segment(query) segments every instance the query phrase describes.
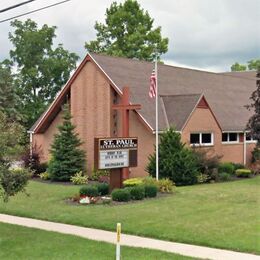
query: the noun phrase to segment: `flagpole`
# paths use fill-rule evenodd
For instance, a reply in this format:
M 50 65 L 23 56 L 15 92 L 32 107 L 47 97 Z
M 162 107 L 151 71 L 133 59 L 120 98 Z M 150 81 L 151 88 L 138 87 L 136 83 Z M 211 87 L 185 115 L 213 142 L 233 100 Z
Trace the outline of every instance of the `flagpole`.
M 158 77 L 157 60 L 157 53 L 156 51 L 155 62 L 155 71 L 156 89 L 156 180 L 160 179 L 159 178 L 159 144 L 158 121 L 158 94 L 159 90 L 158 85 Z

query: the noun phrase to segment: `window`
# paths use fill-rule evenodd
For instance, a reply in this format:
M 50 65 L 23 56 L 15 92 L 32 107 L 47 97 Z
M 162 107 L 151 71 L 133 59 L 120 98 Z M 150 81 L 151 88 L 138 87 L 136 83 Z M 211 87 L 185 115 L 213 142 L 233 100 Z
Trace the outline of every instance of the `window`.
M 252 135 L 251 135 L 248 133 L 246 133 L 246 142 L 257 142 L 257 141 L 253 139 Z
M 211 133 L 191 133 L 190 136 L 190 144 L 193 145 L 213 145 L 213 134 Z
M 222 142 L 233 143 L 235 143 L 239 142 L 238 135 L 238 133 L 222 133 Z

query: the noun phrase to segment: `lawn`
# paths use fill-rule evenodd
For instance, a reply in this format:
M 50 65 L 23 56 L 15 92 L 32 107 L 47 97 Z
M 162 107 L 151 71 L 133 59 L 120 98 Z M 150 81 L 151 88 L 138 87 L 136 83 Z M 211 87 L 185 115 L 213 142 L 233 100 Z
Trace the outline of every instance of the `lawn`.
M 30 194 L 30 198 L 23 194 L 11 199 L 7 205 L 0 201 L 0 212 L 8 214 L 29 217 L 109 230 L 115 230 L 116 222 L 121 222 L 123 232 L 166 240 L 182 242 L 187 243 L 254 253 L 260 253 L 259 236 L 259 204 L 260 192 L 259 185 L 260 177 L 257 178 L 214 184 L 197 185 L 193 186 L 179 187 L 174 195 L 162 198 L 117 206 L 101 205 L 97 206 L 77 206 L 67 204 L 64 199 L 78 192 L 79 187 L 75 186 L 67 186 L 51 184 L 47 184 L 31 181 L 27 190 Z
M 70 235 L 65 235 L 57 233 L 7 224 L 0 223 L 0 259 L 27 259 L 25 260 L 34 259 L 64 259 L 96 259 L 100 260 L 105 259 L 115 259 L 115 245 L 86 239 Z M 183 260 L 196 259 L 194 258 L 187 257 L 155 250 L 151 250 L 140 248 L 123 247 L 121 249 L 121 253 L 122 259 L 174 259 Z

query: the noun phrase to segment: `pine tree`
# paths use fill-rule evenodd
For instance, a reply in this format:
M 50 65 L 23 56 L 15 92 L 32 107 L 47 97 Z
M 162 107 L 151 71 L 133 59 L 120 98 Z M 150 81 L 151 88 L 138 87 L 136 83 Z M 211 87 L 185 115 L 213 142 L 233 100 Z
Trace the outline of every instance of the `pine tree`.
M 51 159 L 47 170 L 50 174 L 51 180 L 60 181 L 69 181 L 71 176 L 75 175 L 77 172 L 84 171 L 86 163 L 85 157 L 85 153 L 80 147 L 82 143 L 78 136 L 78 134 L 74 132 L 75 126 L 71 122 L 71 117 L 68 106 L 64 106 L 63 124 L 58 127 L 59 133 L 55 135 L 53 144 L 52 144 L 50 152 L 51 152 Z
M 174 130 L 173 128 L 169 128 L 168 130 L 160 135 L 159 154 L 159 178 L 168 178 L 172 180 L 177 185 L 189 185 L 193 184 L 197 182 L 198 168 L 198 162 L 196 157 L 192 150 L 186 147 L 184 143 L 181 142 L 181 135 Z M 155 154 L 149 156 L 149 163 L 146 169 L 150 174 L 154 177 L 156 173 L 156 159 Z

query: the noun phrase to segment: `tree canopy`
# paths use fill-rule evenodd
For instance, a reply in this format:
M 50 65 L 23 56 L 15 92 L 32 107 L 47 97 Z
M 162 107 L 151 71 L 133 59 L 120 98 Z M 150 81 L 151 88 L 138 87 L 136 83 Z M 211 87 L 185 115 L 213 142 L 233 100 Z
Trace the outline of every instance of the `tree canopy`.
M 237 63 L 239 62 L 234 63 L 231 67 L 231 71 L 239 71 L 254 70 L 258 70 L 260 67 L 260 59 L 253 59 L 249 61 L 248 60 L 247 65 L 241 64 Z
M 152 61 L 156 55 L 155 52 L 157 52 L 157 56 L 167 52 L 168 48 L 168 38 L 162 38 L 161 33 L 161 27 L 153 28 L 153 23 L 154 21 L 147 12 L 142 9 L 137 1 L 133 0 L 127 0 L 123 3 L 119 3 L 113 2 L 110 7 L 106 11 L 106 15 L 105 24 L 95 22 L 95 29 L 97 30 L 96 39 L 85 44 L 85 48 L 92 52 L 103 53 L 114 56 L 120 56 L 142 60 Z
M 0 63 L 0 111 L 4 112 L 7 117 L 12 120 L 19 119 L 21 119 L 17 110 L 17 106 L 19 99 L 16 93 L 13 80 L 13 76 L 11 71 L 11 67 L 9 61 L 8 62 L 7 60 Z
M 11 26 L 14 28 L 14 32 L 9 33 L 9 38 L 15 48 L 10 51 L 10 56 L 13 67 L 16 72 L 14 76 L 16 91 L 22 101 L 19 107 L 25 121 L 25 126 L 30 127 L 37 119 L 41 113 L 45 110 L 47 105 L 52 101 L 57 93 L 69 78 L 71 71 L 76 68 L 76 61 L 78 60 L 78 56 L 74 53 L 69 52 L 63 48 L 62 44 L 59 44 L 57 48 L 53 48 L 53 39 L 56 37 L 55 32 L 56 27 L 50 27 L 45 24 L 40 29 L 36 23 L 29 19 L 24 22 L 16 20 L 11 22 Z

